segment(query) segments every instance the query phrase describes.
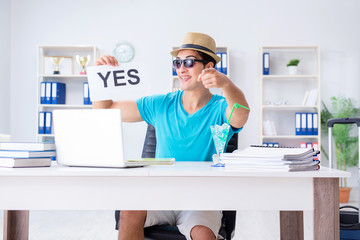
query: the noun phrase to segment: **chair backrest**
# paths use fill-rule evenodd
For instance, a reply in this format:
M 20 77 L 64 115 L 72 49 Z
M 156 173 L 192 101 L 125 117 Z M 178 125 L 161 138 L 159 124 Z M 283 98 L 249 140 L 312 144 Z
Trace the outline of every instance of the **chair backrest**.
M 156 141 L 155 128 L 153 125 L 149 124 L 148 123 L 147 130 L 144 142 L 142 154 L 142 158 L 153 158 L 155 157 L 156 147 Z
M 156 146 L 156 142 L 155 127 L 150 124 L 148 124 L 147 130 L 143 147 L 142 156 L 142 158 L 154 158 L 155 156 Z M 232 152 L 238 148 L 238 135 L 236 132 L 229 141 L 227 147 L 226 152 Z

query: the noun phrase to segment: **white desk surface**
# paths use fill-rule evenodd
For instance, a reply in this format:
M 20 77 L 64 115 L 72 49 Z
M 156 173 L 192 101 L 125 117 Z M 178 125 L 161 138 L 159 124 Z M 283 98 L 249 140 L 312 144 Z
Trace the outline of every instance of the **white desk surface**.
M 131 168 L 104 168 L 82 167 L 74 167 L 60 166 L 55 163 L 50 167 L 26 168 L 0 168 L 0 177 L 5 177 L 17 176 L 28 177 L 32 176 L 41 177 L 65 177 L 69 176 L 88 177 L 100 177 L 139 176 L 175 177 L 217 177 L 264 177 L 309 178 L 338 178 L 351 177 L 351 173 L 322 167 L 317 171 L 307 171 L 293 172 L 261 170 L 252 170 L 252 171 L 214 167 L 211 167 L 211 162 L 177 162 L 173 165 L 155 166 L 150 166 Z
M 93 210 L 130 209 L 145 210 L 205 210 L 226 209 L 261 210 L 313 210 L 314 202 L 313 179 L 318 178 L 330 178 L 349 177 L 351 173 L 323 168 L 318 171 L 296 172 L 262 171 L 230 171 L 225 168 L 213 168 L 209 162 L 178 162 L 170 166 L 151 166 L 125 169 L 103 168 L 64 167 L 58 166 L 39 168 L 0 168 L 0 191 L 2 195 L 0 199 L 0 209 L 8 209 L 19 210 L 23 209 L 36 210 Z

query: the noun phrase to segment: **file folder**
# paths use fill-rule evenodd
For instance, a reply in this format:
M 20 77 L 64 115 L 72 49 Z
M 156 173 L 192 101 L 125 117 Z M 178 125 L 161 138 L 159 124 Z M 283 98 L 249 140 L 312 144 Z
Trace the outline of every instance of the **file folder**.
M 307 135 L 307 113 L 301 113 L 301 135 Z
M 301 132 L 301 113 L 295 113 L 295 134 L 298 135 L 302 135 Z
M 172 70 L 173 68 L 173 76 L 177 76 L 177 73 L 175 68 L 173 66 Z M 173 60 L 175 60 L 174 56 L 172 59 Z
M 65 104 L 66 94 L 66 86 L 64 83 L 56 82 L 52 82 L 52 98 L 51 103 L 54 104 Z
M 313 135 L 313 113 L 307 113 L 307 135 Z
M 313 113 L 313 130 L 312 135 L 318 135 L 318 113 Z
M 270 63 L 270 54 L 268 53 L 263 53 L 263 75 L 269 75 Z
M 40 134 L 44 134 L 45 132 L 45 113 L 43 112 L 39 112 L 38 121 L 38 133 Z
M 315 150 L 319 150 L 319 147 L 318 142 L 314 142 L 313 141 L 312 146 L 314 149 Z
M 90 100 L 89 95 L 89 86 L 88 82 L 84 82 L 83 87 L 83 104 L 85 105 L 89 105 Z
M 313 141 L 312 146 L 315 151 L 318 151 L 319 150 L 319 146 L 318 142 L 314 142 Z M 319 156 L 317 156 L 313 159 L 315 160 L 319 160 Z
M 52 112 L 45 112 L 45 134 L 51 134 L 52 128 Z
M 227 68 L 228 70 L 227 65 L 227 53 L 223 53 L 221 55 L 222 67 L 222 71 L 226 76 L 227 74 Z
M 46 84 L 45 82 L 41 82 L 40 91 L 40 104 L 45 104 L 46 102 L 45 96 L 46 92 Z
M 51 96 L 52 90 L 51 92 L 52 84 L 53 83 L 49 82 L 44 83 L 46 84 L 45 97 L 45 104 L 51 104 Z
M 222 72 L 222 58 L 219 62 L 219 63 L 216 64 L 215 69 L 219 71 L 220 72 Z M 216 54 L 220 59 L 221 57 L 221 53 L 216 53 Z

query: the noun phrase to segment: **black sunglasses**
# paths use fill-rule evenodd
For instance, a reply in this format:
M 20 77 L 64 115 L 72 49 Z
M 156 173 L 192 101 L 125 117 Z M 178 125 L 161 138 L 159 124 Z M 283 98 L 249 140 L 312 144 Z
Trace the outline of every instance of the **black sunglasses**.
M 179 59 L 173 60 L 173 67 L 176 69 L 180 69 L 182 64 L 183 63 L 184 63 L 184 67 L 187 68 L 192 68 L 194 66 L 195 62 L 201 62 L 205 64 L 208 63 L 207 61 L 195 59 L 190 59 L 190 58 L 188 59 L 181 60 Z

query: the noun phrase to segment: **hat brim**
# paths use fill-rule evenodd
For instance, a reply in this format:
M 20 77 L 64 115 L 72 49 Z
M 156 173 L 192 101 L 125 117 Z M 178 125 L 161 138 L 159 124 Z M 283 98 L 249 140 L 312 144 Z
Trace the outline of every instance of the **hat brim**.
M 207 51 L 195 48 L 178 48 L 180 49 L 176 49 L 170 52 L 170 53 L 173 57 L 177 57 L 179 51 L 184 50 L 193 50 L 202 52 L 210 56 L 215 59 L 216 64 L 220 62 L 221 60 L 221 58 L 215 54 L 212 53 Z

